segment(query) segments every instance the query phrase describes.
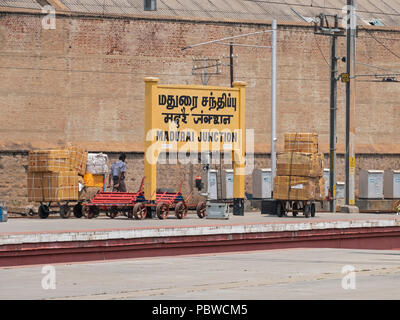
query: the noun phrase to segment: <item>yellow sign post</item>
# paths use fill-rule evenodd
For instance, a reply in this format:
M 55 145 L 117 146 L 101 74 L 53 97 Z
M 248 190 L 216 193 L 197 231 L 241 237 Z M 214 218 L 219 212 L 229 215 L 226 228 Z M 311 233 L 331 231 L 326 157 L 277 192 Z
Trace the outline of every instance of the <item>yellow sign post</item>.
M 158 78 L 145 78 L 145 158 L 144 163 L 146 183 L 144 189 L 146 200 L 156 200 L 156 166 L 158 158 L 161 152 L 193 153 L 206 152 L 232 152 L 234 174 L 234 198 L 244 199 L 245 149 L 245 82 L 233 82 L 233 88 L 225 87 L 190 85 L 158 85 Z

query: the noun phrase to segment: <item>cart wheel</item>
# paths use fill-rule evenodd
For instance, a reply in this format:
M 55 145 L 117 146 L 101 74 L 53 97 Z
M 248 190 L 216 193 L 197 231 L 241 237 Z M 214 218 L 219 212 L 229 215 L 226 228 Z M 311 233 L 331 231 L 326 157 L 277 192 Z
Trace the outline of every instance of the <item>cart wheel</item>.
M 298 206 L 297 202 L 294 202 L 292 207 L 292 211 L 293 217 L 295 217 L 299 214 L 298 213 L 296 210 L 298 210 Z
M 164 219 L 168 217 L 169 209 L 169 205 L 165 203 L 161 202 L 157 204 L 156 211 L 157 217 L 160 219 Z
M 114 206 L 112 206 L 110 210 L 109 217 L 113 219 L 118 215 L 118 208 Z
M 27 215 L 31 217 L 35 216 L 36 215 L 35 208 L 32 206 L 27 206 L 25 209 L 25 211 L 26 215 Z
M 187 203 L 182 202 L 178 202 L 176 205 L 175 210 L 175 214 L 178 219 L 182 219 L 186 217 L 188 212 L 188 208 L 186 204 Z
M 137 219 L 138 219 L 142 220 L 146 218 L 147 214 L 147 209 L 144 203 L 136 203 L 133 208 L 133 216 Z
M 60 212 L 59 212 L 61 217 L 64 219 L 65 219 L 69 218 L 71 213 L 70 208 L 68 205 L 69 204 L 64 204 L 59 207 Z
M 315 217 L 315 213 L 316 209 L 315 207 L 315 203 L 312 203 L 311 206 L 310 210 L 311 216 L 311 217 Z
M 206 216 L 206 202 L 202 201 L 198 203 L 196 207 L 196 210 L 198 217 L 202 219 L 203 218 Z
M 96 213 L 100 210 L 97 207 L 93 206 L 83 206 L 83 213 L 87 219 L 91 219 L 95 217 Z
M 50 211 L 49 212 L 49 207 L 45 205 L 41 204 L 38 209 L 38 214 L 41 219 L 45 219 L 48 218 Z
M 76 218 L 81 218 L 83 215 L 83 207 L 81 203 L 77 203 L 73 208 L 73 213 Z
M 311 206 L 308 204 L 307 203 L 304 207 L 304 214 L 306 218 L 309 218 L 311 213 Z

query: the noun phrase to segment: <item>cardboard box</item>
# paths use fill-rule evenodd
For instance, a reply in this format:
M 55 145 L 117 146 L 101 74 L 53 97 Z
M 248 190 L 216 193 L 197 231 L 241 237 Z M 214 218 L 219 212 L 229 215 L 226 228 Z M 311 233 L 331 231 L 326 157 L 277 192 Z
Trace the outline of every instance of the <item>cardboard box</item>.
M 43 201 L 44 201 L 43 194 L 43 188 L 42 179 L 43 173 L 41 172 L 28 172 L 27 181 L 28 201 L 38 202 Z
M 77 171 L 79 175 L 83 176 L 84 175 L 86 171 L 86 167 L 88 159 L 88 153 L 84 150 L 77 147 L 71 145 L 67 145 L 65 149 L 68 150 L 70 159 L 70 163 L 69 170 L 76 171 Z
M 43 195 L 44 201 L 59 201 L 74 200 L 78 200 L 78 186 L 67 186 L 55 187 L 51 186 L 53 187 L 44 188 L 44 192 Z
M 289 152 L 285 152 L 277 154 L 277 176 L 293 176 L 316 177 L 322 177 L 324 165 L 323 160 L 324 158 L 322 153 L 311 153 Z
M 77 171 L 79 175 L 84 175 L 86 171 L 86 166 L 88 155 L 88 153 L 82 149 L 69 145 L 64 149 L 42 150 L 38 150 L 30 151 L 28 157 L 28 172 L 52 172 L 73 171 Z
M 321 200 L 321 201 L 326 199 L 325 190 L 325 178 L 321 177 L 316 185 L 316 189 L 315 194 L 316 192 L 316 196 L 315 200 Z
M 316 200 L 316 185 L 319 179 L 309 177 L 287 176 L 276 176 L 274 182 L 274 189 L 273 198 L 283 200 Z
M 60 172 L 28 172 L 28 201 L 53 201 L 76 200 L 78 199 L 78 179 L 79 177 L 76 171 L 64 171 Z
M 28 172 L 55 172 L 68 171 L 70 168 L 70 155 L 68 150 L 60 149 L 56 149 L 52 150 L 38 150 L 30 151 L 28 157 Z
M 318 135 L 315 133 L 285 133 L 284 138 L 284 152 L 292 152 L 313 153 L 318 153 Z

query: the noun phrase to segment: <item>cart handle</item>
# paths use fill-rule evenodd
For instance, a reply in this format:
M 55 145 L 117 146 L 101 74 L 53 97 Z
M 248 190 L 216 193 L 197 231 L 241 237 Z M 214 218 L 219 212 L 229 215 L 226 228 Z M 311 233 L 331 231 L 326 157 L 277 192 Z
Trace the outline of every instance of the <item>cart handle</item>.
M 183 178 L 180 185 L 179 192 L 180 194 L 181 192 L 182 186 L 184 182 L 184 178 Z
M 141 193 L 143 192 L 143 189 L 145 177 L 143 177 L 141 181 L 140 187 L 138 192 Z

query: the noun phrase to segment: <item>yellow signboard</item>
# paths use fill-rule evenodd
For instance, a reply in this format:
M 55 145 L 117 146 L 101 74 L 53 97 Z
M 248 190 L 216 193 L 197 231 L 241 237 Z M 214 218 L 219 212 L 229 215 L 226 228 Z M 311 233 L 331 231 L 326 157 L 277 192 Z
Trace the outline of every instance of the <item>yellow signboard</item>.
M 190 85 L 158 85 L 158 78 L 145 78 L 145 173 L 146 181 L 144 190 L 146 199 L 154 200 L 156 187 L 156 165 L 158 157 L 161 152 L 193 152 L 224 151 L 229 150 L 233 153 L 234 175 L 234 198 L 244 198 L 244 157 L 245 125 L 244 121 L 245 103 L 245 82 L 235 82 L 233 88 L 225 87 Z
M 346 82 L 350 82 L 350 78 L 348 73 L 343 73 L 339 76 L 341 77 L 341 82 L 348 83 Z

